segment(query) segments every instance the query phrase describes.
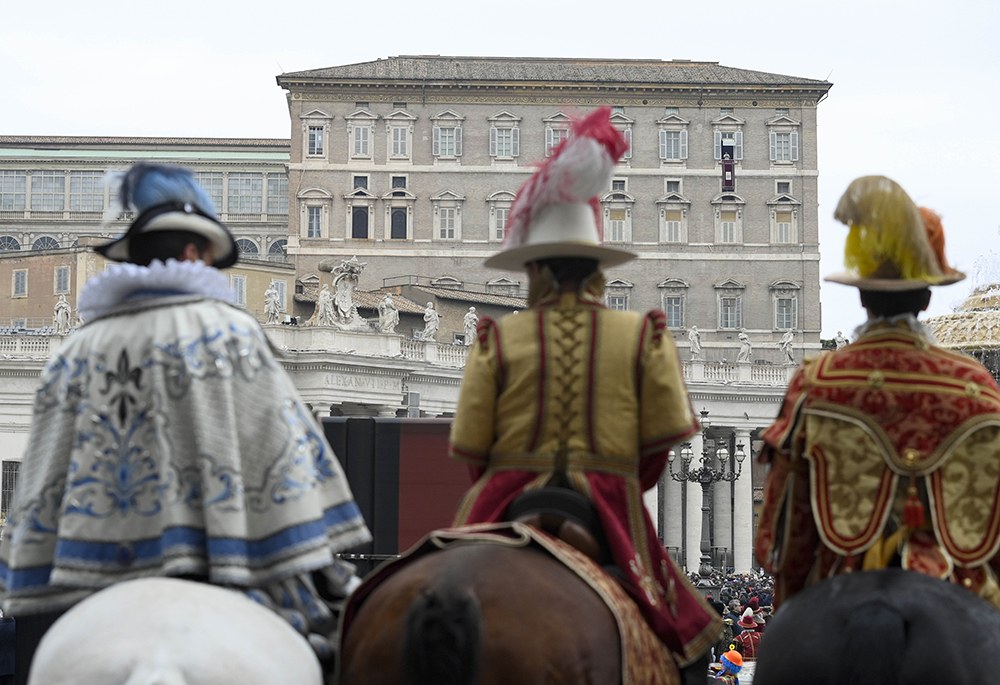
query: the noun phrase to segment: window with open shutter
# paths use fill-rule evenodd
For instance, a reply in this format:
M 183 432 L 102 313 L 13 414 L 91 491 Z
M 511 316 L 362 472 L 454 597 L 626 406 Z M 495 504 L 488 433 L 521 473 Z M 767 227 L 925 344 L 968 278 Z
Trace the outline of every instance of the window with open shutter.
M 688 134 L 687 130 L 682 130 L 679 137 L 680 139 L 680 159 L 688 159 Z
M 738 131 L 734 133 L 735 147 L 735 153 L 734 160 L 743 160 L 743 135 L 742 131 Z
M 626 129 L 623 133 L 627 146 L 626 150 L 623 155 L 623 159 L 631 159 L 632 155 L 632 129 Z
M 462 156 L 462 127 L 459 126 L 454 129 L 454 156 Z
M 498 130 L 495 126 L 490 128 L 489 152 L 490 156 L 495 157 L 497 156 L 497 138 Z
M 791 161 L 798 161 L 798 149 L 799 145 L 798 140 L 798 131 L 793 131 L 790 135 Z
M 440 134 L 441 128 L 434 125 L 432 135 L 432 156 L 440 156 Z
M 519 127 L 515 127 L 511 129 L 512 141 L 512 157 L 519 157 Z
M 286 281 L 280 280 L 275 280 L 270 283 L 278 293 L 279 311 L 286 312 Z
M 231 277 L 231 288 L 234 298 L 234 304 L 243 308 L 246 304 L 246 276 L 235 276 L 235 275 Z
M 714 131 L 714 159 L 718 160 L 722 160 L 722 132 L 718 131 Z

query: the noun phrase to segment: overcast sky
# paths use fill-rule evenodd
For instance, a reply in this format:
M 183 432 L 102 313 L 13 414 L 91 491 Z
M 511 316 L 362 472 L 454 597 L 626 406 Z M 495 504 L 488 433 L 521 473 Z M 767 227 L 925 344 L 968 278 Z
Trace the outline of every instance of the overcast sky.
M 386 1 L 371 4 L 179 1 L 165 3 L 50 0 L 36 3 L 7 1 L 0 16 L 0 134 L 49 135 L 289 137 L 290 126 L 283 91 L 275 84 L 275 74 L 412 54 L 688 59 L 834 82 L 828 98 L 818 107 L 819 134 L 821 275 L 840 270 L 846 229 L 831 218 L 837 200 L 852 178 L 879 172 L 897 180 L 917 203 L 936 209 L 943 217 L 951 263 L 971 275 L 967 282 L 937 290 L 929 314 L 948 313 L 978 282 L 972 272 L 985 267 L 988 281 L 1000 280 L 1000 222 L 997 117 L 1000 113 L 1000 1 L 956 0 L 949 2 L 879 0 L 820 2 L 719 1 L 711 3 L 640 0 L 630 3 L 542 3 L 522 0 L 474 5 Z M 865 318 L 854 289 L 829 283 L 823 287 L 823 338 L 850 331 Z

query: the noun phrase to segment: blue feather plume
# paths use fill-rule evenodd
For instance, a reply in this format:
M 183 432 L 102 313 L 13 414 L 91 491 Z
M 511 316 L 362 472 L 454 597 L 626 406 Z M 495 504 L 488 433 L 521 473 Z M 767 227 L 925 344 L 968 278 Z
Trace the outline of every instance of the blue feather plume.
M 120 187 L 119 200 L 123 208 L 133 207 L 139 214 L 151 207 L 174 202 L 189 203 L 211 217 L 217 217 L 216 207 L 208 194 L 195 180 L 190 171 L 186 168 L 146 163 L 137 163 L 125 174 Z

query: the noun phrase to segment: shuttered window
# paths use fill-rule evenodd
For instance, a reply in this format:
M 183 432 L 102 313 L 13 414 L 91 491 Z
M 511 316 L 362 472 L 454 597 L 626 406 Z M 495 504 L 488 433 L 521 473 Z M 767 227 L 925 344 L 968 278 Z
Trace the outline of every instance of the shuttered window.
M 448 157 L 457 157 L 462 155 L 462 127 L 445 127 L 435 126 L 433 129 L 432 152 L 433 156 Z
M 678 210 L 665 211 L 665 242 L 675 243 L 681 241 L 681 228 L 682 212 Z

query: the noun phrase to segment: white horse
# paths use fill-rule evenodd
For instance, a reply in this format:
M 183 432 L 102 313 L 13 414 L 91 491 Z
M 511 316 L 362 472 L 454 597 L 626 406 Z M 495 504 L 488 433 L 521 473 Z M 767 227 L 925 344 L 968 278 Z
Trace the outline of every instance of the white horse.
M 308 642 L 276 614 L 236 592 L 206 584 L 167 578 L 127 581 L 98 592 L 71 609 L 52 626 L 39 645 L 30 672 L 29 685 L 69 685 L 79 683 L 91 685 L 247 685 L 289 683 L 300 685 L 322 685 L 321 667 Z

